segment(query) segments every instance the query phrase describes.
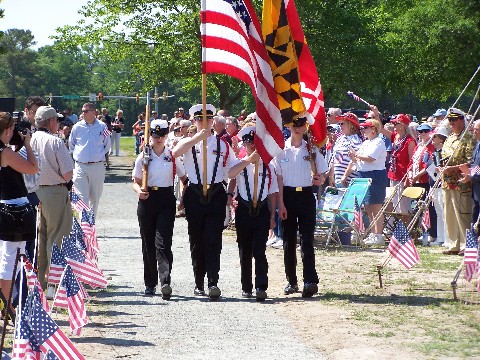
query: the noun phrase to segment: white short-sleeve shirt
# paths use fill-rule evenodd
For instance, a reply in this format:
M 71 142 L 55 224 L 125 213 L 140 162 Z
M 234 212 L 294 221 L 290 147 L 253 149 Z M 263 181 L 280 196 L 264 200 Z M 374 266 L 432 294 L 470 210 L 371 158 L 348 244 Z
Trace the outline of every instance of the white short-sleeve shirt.
M 167 187 L 173 186 L 174 180 L 174 170 L 173 161 L 175 161 L 175 171 L 178 176 L 181 177 L 185 175 L 185 169 L 181 159 L 172 157 L 171 150 L 165 147 L 164 151 L 158 156 L 151 150 L 150 161 L 148 171 L 148 186 Z M 132 177 L 142 179 L 143 158 L 143 154 L 139 154 L 135 162 L 134 168 L 132 172 Z

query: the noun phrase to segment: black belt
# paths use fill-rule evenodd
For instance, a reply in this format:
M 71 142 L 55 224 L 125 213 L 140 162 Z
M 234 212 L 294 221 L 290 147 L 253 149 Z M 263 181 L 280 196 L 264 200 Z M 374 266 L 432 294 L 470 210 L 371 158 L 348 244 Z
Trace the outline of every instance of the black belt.
M 152 191 L 169 190 L 173 191 L 173 186 L 161 187 L 156 186 L 152 186 L 147 188 L 149 189 L 147 190 Z
M 312 186 L 302 187 L 296 187 L 284 186 L 284 191 L 291 192 L 313 192 Z
M 239 196 L 237 196 L 237 200 L 239 204 L 241 204 L 245 206 L 249 209 L 249 215 L 253 217 L 254 216 L 258 216 L 262 208 L 268 201 L 268 196 L 262 201 L 258 201 L 256 206 L 254 209 L 253 205 L 253 201 L 248 201 L 244 199 Z
M 100 163 L 104 161 L 102 160 L 98 161 L 92 162 L 84 162 L 76 161 L 77 163 L 84 164 L 91 164 Z
M 67 183 L 59 183 L 61 184 L 46 185 L 39 185 L 39 187 L 43 187 L 58 186 L 62 186 L 67 187 Z
M 201 184 L 195 184 L 191 183 L 190 182 L 189 187 L 191 187 L 193 191 L 199 195 L 200 195 L 200 202 L 205 205 L 206 204 L 210 203 L 213 197 L 220 189 L 224 189 L 223 183 L 216 183 L 209 185 L 207 185 L 207 193 L 206 197 L 204 196 L 203 191 L 203 185 Z

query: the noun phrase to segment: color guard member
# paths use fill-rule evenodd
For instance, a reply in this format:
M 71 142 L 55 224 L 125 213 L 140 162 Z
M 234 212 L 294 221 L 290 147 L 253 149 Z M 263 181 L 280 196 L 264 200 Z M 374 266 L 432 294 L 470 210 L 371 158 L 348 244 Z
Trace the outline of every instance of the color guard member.
M 154 295 L 160 278 L 161 290 L 163 299 L 169 300 L 172 292 L 171 285 L 171 274 L 173 255 L 171 250 L 176 208 L 176 200 L 173 190 L 173 182 L 176 173 L 183 181 L 185 177 L 185 171 L 181 160 L 173 157 L 170 149 L 165 146 L 166 137 L 168 133 L 168 123 L 164 120 L 152 120 L 150 131 L 151 136 L 150 140 L 151 148 L 148 170 L 148 189 L 142 189 L 142 170 L 143 154 L 138 155 L 132 174 L 134 183 L 133 187 L 139 198 L 137 213 L 142 241 L 142 248 L 144 268 L 145 295 Z
M 286 141 L 284 150 L 273 159 L 278 179 L 279 192 L 278 201 L 279 215 L 282 221 L 284 246 L 284 259 L 286 276 L 288 283 L 284 290 L 285 295 L 292 294 L 299 290 L 296 272 L 296 264 L 297 228 L 300 232 L 301 244 L 300 242 L 303 267 L 304 288 L 302 293 L 302 297 L 310 297 L 318 292 L 318 278 L 315 266 L 315 258 L 313 246 L 314 234 L 314 229 L 316 221 L 316 206 L 315 199 L 312 189 L 312 185 L 321 186 L 325 179 L 324 174 L 329 170 L 324 158 L 316 148 L 309 150 L 307 142 L 302 138 L 306 128 L 307 117 L 312 117 L 308 113 L 306 116 L 295 119 L 291 128 L 291 137 Z M 311 152 L 316 155 L 316 173 L 312 177 Z
M 181 139 L 172 151 L 175 158 L 184 155 L 184 163 L 186 172 L 189 179 L 189 184 L 184 194 L 183 200 L 188 227 L 192 264 L 196 287 L 194 291 L 194 295 L 205 295 L 204 288 L 205 273 L 208 279 L 208 297 L 213 300 L 218 299 L 221 294 L 218 284 L 220 265 L 220 257 L 222 246 L 222 235 L 225 217 L 225 209 L 227 202 L 227 194 L 222 183 L 226 177 L 228 170 L 235 164 L 235 156 L 229 145 L 222 139 L 213 135 L 211 131 L 215 109 L 212 105 L 207 104 L 208 123 L 205 129 L 203 128 L 202 103 L 190 108 L 189 113 L 196 123 L 197 132 L 193 137 Z M 207 141 L 207 197 L 203 193 L 203 140 Z
M 242 297 L 252 298 L 252 255 L 255 259 L 255 288 L 257 301 L 264 301 L 267 296 L 268 280 L 268 264 L 265 252 L 269 229 L 275 227 L 275 214 L 268 209 L 275 211 L 278 191 L 278 185 L 273 164 L 264 164 L 255 150 L 254 138 L 255 134 L 255 126 L 246 126 L 238 133 L 246 150 L 247 156 L 229 170 L 228 174 L 231 179 L 236 178 L 238 189 L 236 216 L 236 229 L 241 269 Z M 258 160 L 258 170 L 257 205 L 253 204 L 255 164 Z

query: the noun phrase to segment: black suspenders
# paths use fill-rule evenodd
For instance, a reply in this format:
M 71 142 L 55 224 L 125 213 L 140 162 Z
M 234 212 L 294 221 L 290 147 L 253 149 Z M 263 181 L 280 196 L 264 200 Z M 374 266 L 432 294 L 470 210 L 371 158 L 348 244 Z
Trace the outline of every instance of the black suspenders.
M 220 140 L 219 136 L 218 138 L 217 136 L 217 151 L 215 163 L 213 171 L 213 175 L 211 180 L 211 184 L 215 184 L 214 183 L 215 180 L 221 153 Z M 199 170 L 198 162 L 196 154 L 196 149 L 193 145 L 192 150 L 193 160 L 194 162 L 197 179 L 198 184 L 201 185 L 202 183 Z M 208 169 L 204 169 L 205 172 Z
M 256 207 L 254 209 L 248 178 L 247 169 L 245 168 L 244 167 L 243 172 L 248 200 L 249 215 L 252 216 L 257 216 L 259 213 L 259 211 L 264 204 L 262 201 L 261 201 L 265 185 L 265 180 L 267 176 L 267 169 L 265 163 L 263 163 L 263 175 L 261 184 L 260 191 L 258 198 L 258 203 Z

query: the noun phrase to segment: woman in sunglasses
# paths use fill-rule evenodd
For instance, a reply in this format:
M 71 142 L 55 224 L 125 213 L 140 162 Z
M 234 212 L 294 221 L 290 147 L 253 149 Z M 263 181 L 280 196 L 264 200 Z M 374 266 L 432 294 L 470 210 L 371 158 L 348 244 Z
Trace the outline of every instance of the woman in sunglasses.
M 186 178 L 183 164 L 179 158 L 174 158 L 170 149 L 165 144 L 168 132 L 168 123 L 164 120 L 156 119 L 151 122 L 150 136 L 150 158 L 148 162 L 148 188 L 142 188 L 142 176 L 143 154 L 138 155 L 132 174 L 134 183 L 133 187 L 139 198 L 137 213 L 142 241 L 142 248 L 144 268 L 145 295 L 150 296 L 155 294 L 157 285 L 160 279 L 162 296 L 164 300 L 169 300 L 172 292 L 171 283 L 171 273 L 173 256 L 171 248 L 176 208 L 176 200 L 173 189 L 173 184 L 176 173 L 183 182 Z

